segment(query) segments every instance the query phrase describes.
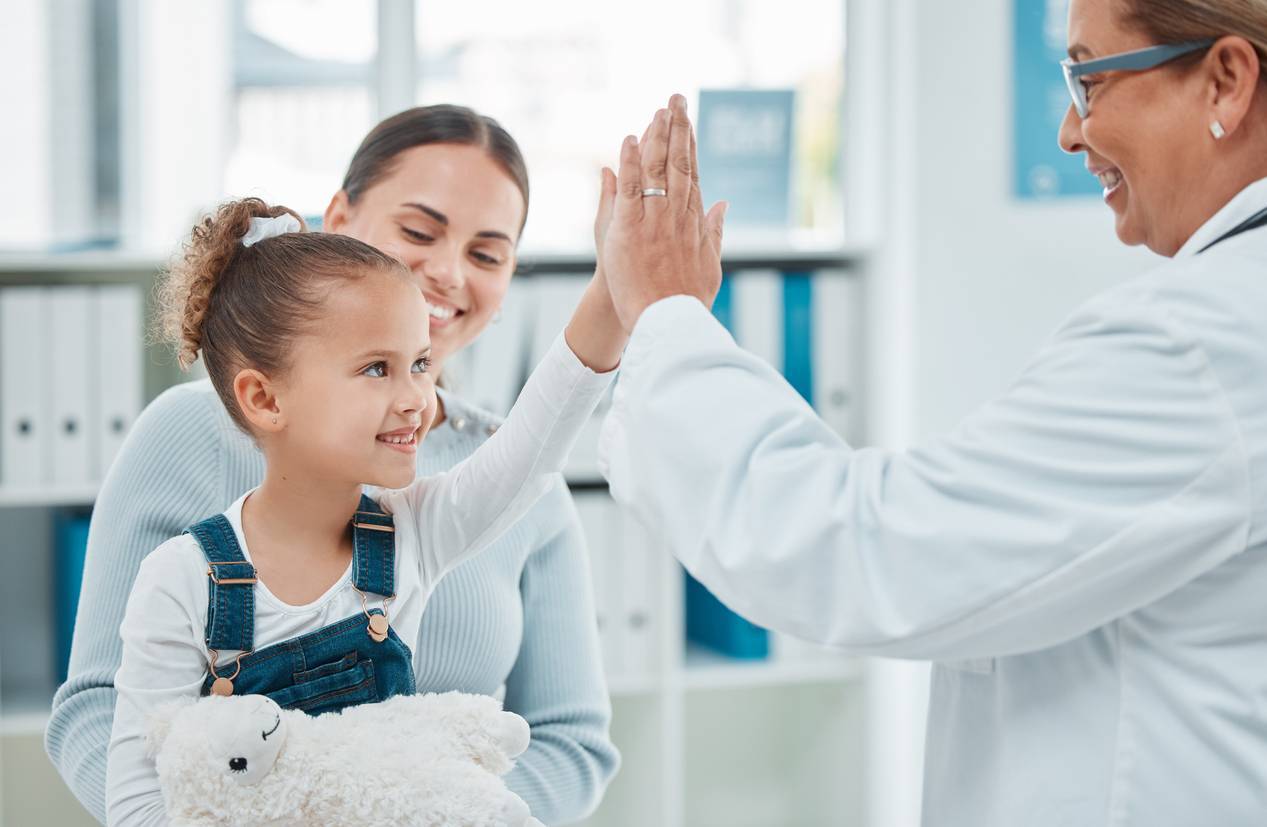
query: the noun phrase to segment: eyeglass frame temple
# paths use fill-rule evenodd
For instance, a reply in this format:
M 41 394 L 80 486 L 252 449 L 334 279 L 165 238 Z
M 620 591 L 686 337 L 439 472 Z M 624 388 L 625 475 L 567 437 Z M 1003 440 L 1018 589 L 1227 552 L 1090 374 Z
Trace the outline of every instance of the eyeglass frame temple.
M 1085 99 L 1076 94 L 1073 85 L 1081 76 L 1106 71 L 1141 71 L 1157 67 L 1171 60 L 1213 45 L 1218 38 L 1208 38 L 1203 40 L 1157 45 L 1086 61 L 1075 61 L 1071 58 L 1059 61 L 1067 84 L 1075 95 L 1075 102 L 1081 104 L 1079 115 L 1085 117 L 1087 106 Z

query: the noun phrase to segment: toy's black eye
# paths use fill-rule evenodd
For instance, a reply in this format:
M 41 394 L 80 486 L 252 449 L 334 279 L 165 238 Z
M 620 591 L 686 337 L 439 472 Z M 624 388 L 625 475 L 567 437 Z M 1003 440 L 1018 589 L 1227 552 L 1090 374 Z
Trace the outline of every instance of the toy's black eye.
M 246 772 L 248 763 L 246 758 L 242 757 L 234 757 L 229 760 L 229 767 L 232 772 L 237 773 L 242 773 Z

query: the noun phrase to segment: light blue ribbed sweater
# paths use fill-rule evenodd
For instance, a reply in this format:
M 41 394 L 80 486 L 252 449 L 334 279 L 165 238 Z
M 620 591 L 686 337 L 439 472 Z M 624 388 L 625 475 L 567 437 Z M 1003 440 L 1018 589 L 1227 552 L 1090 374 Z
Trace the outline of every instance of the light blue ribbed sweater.
M 576 821 L 593 811 L 620 762 L 609 737 L 610 703 L 602 671 L 584 540 L 571 498 L 562 480 L 527 515 L 492 546 L 444 576 L 428 604 L 414 650 L 421 654 L 417 690 L 494 694 L 505 684 L 505 707 L 526 718 L 532 730 L 531 745 L 505 780 L 543 823 L 554 825 Z M 220 512 L 263 479 L 265 461 L 253 442 L 233 425 L 208 380 L 168 389 L 142 413 L 110 471 L 94 507 L 67 682 L 57 691 L 46 736 L 48 755 L 76 796 L 91 813 L 104 822 L 106 757 L 116 699 L 113 680 L 122 655 L 118 629 L 142 557 L 198 520 Z M 454 466 L 484 441 L 498 420 L 443 392 L 447 421 L 427 436 L 419 451 L 418 473 L 433 474 Z

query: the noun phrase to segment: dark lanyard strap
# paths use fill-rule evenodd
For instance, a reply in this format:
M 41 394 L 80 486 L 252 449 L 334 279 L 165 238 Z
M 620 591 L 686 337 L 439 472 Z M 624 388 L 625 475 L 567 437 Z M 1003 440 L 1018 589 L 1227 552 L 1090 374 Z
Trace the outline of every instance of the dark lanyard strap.
M 1221 242 L 1247 231 L 1252 230 L 1267 225 L 1267 208 L 1264 208 L 1228 232 L 1201 248 L 1197 254 L 1202 253 Z

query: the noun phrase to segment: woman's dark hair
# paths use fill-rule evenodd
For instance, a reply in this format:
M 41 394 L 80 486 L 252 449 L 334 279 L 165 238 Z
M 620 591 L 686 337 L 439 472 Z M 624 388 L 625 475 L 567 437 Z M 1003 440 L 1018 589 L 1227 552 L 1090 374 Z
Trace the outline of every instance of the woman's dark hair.
M 176 348 L 181 369 L 186 369 L 201 355 L 207 372 L 227 411 L 243 431 L 251 432 L 237 404 L 232 382 L 239 371 L 249 367 L 274 376 L 290 368 L 291 346 L 296 336 L 311 330 L 321 317 L 322 302 L 336 283 L 359 280 L 374 271 L 410 279 L 404 264 L 371 246 L 348 236 L 305 232 L 299 215 L 287 207 L 271 206 L 256 197 L 225 203 L 195 226 L 178 256 L 161 276 L 156 293 L 159 334 Z M 259 240 L 248 247 L 241 243 L 254 218 L 267 218 L 290 214 L 301 229 Z
M 408 109 L 386 119 L 373 128 L 357 149 L 349 165 L 342 186 L 350 204 L 355 204 L 364 193 L 393 172 L 400 153 L 415 147 L 431 144 L 457 144 L 482 148 L 515 182 L 524 200 L 524 215 L 520 229 L 526 220 L 529 197 L 529 182 L 526 164 L 515 139 L 495 120 L 462 106 L 443 104 Z

